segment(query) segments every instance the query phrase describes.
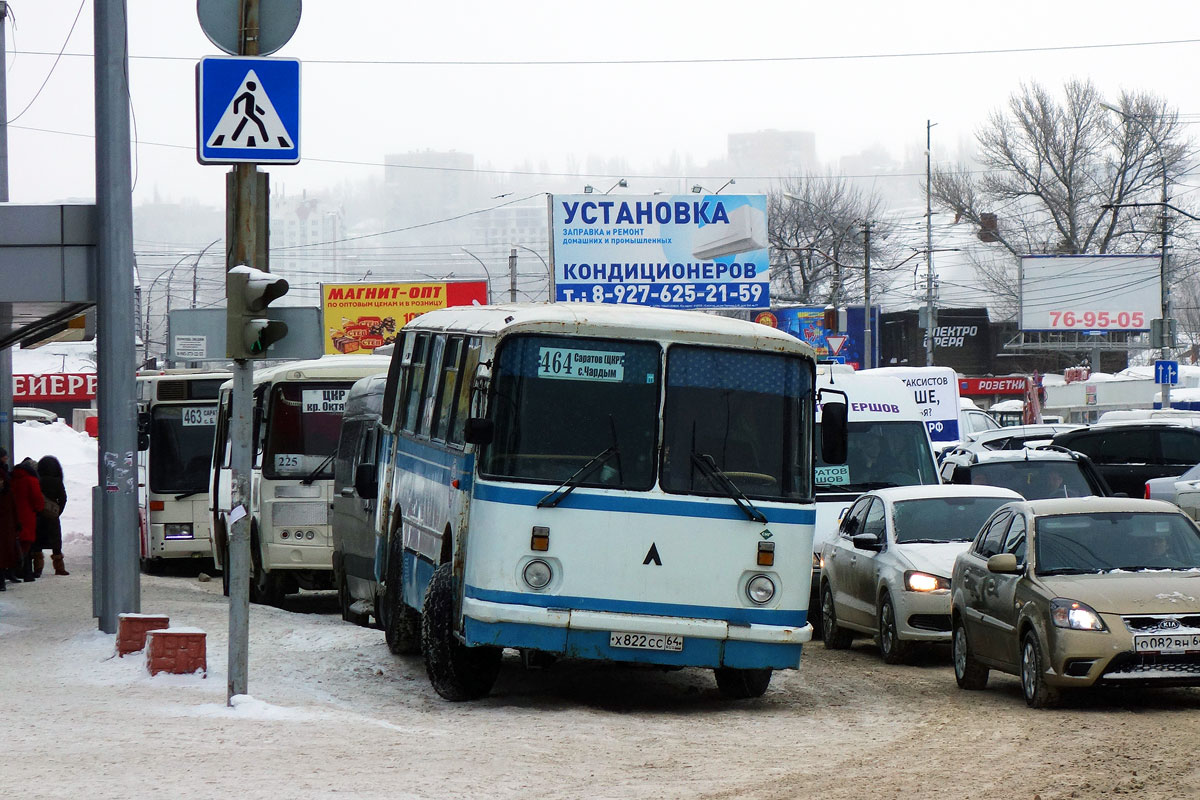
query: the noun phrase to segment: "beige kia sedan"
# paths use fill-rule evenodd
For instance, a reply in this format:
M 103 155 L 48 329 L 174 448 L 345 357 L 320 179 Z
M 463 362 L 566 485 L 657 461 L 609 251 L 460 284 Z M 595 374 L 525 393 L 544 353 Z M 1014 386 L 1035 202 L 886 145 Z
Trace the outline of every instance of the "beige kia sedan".
M 951 580 L 952 648 L 956 680 L 962 689 L 982 689 L 992 669 L 1020 676 L 1026 702 L 1034 708 L 1054 705 L 1063 689 L 1096 685 L 1200 686 L 1200 529 L 1174 505 L 1159 501 L 1120 498 L 1086 497 L 1015 502 L 1002 506 L 987 521 L 968 549 L 956 558 Z

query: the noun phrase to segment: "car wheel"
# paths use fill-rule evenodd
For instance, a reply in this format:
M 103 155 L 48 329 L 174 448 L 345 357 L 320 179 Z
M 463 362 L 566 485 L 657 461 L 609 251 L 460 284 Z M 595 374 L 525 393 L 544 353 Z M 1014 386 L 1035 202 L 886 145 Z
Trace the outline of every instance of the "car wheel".
M 903 662 L 909 651 L 909 644 L 900 638 L 894 605 L 889 595 L 885 595 L 880 603 L 878 611 L 878 634 L 877 639 L 880 652 L 884 662 L 890 664 L 898 664 Z
M 285 593 L 282 576 L 277 572 L 268 572 L 263 568 L 257 533 L 253 531 L 251 543 L 252 569 L 250 592 L 250 601 L 255 603 L 269 605 L 282 608 Z
M 354 612 L 351 607 L 354 599 L 349 589 L 347 577 L 344 566 L 344 557 L 336 550 L 333 554 L 333 577 L 337 590 L 340 611 L 343 620 L 357 625 L 364 626 L 368 624 L 369 614 Z
M 821 600 L 821 613 L 822 639 L 824 646 L 828 649 L 845 649 L 851 645 L 853 637 L 852 633 L 838 626 L 834 608 L 832 591 L 829 583 L 825 582 L 822 587 Z
M 1027 705 L 1033 708 L 1049 708 L 1056 704 L 1061 696 L 1058 688 L 1047 685 L 1045 681 L 1045 661 L 1036 634 L 1031 630 L 1026 632 L 1022 642 L 1021 659 L 1021 681 L 1023 693 Z
M 385 639 L 391 653 L 398 655 L 413 655 L 421 652 L 421 614 L 403 602 L 402 592 L 403 578 L 403 548 L 401 538 L 398 533 L 392 537 L 387 561 L 386 584 L 384 595 L 380 603 L 384 613 L 380 621 L 385 633 Z
M 986 687 L 990 670 L 976 661 L 971 653 L 965 629 L 960 619 L 955 618 L 953 625 L 951 644 L 954 669 L 956 681 L 960 688 L 966 690 L 980 690 Z
M 762 696 L 768 687 L 771 679 L 772 672 L 771 668 L 757 669 L 739 669 L 722 667 L 714 670 L 717 686 L 722 695 L 730 699 L 748 699 Z
M 454 610 L 454 582 L 449 563 L 444 563 L 436 569 L 426 590 L 421 630 L 421 645 L 428 677 L 435 691 L 446 700 L 461 701 L 482 698 L 489 693 L 498 676 L 501 663 L 502 648 L 486 646 L 468 647 L 457 638 L 457 619 Z

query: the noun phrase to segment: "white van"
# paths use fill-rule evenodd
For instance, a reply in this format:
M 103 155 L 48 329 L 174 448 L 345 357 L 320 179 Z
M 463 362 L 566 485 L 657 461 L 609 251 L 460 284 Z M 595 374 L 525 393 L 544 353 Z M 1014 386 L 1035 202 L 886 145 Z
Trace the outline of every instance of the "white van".
M 848 433 L 846 463 L 827 466 L 817 453 L 814 482 L 817 510 L 814 538 L 812 597 L 818 597 L 820 582 L 820 554 L 823 543 L 836 538 L 841 517 L 860 495 L 868 491 L 885 487 L 936 484 L 940 481 L 925 420 L 912 394 L 898 378 L 875 374 L 875 370 L 856 372 L 846 366 L 823 364 L 818 367 L 817 389 L 835 389 L 846 393 Z M 820 430 L 821 408 L 817 407 L 817 426 Z M 815 603 L 809 617 L 815 617 Z
M 900 379 L 910 390 L 928 429 L 930 439 L 935 452 L 939 453 L 957 444 L 971 433 L 1000 428 L 999 423 L 969 400 L 965 401 L 960 396 L 957 373 L 951 367 L 924 367 L 885 367 L 863 371 L 868 374 L 892 376 Z

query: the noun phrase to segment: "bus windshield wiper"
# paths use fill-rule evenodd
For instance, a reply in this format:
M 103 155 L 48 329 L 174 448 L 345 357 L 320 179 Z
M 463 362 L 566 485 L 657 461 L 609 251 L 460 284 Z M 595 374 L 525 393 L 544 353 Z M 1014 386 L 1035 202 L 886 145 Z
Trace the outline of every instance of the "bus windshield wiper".
M 724 489 L 727 494 L 747 516 L 750 520 L 765 524 L 769 522 L 763 513 L 755 507 L 749 499 L 736 485 L 715 462 L 711 455 L 693 451 L 691 457 L 693 461 L 714 485 Z
M 592 472 L 614 456 L 619 456 L 619 451 L 615 444 L 589 459 L 583 466 L 537 502 L 537 507 L 555 507 L 581 483 Z
M 311 485 L 316 479 L 333 460 L 336 454 L 336 450 L 334 453 L 330 453 L 308 476 L 301 480 L 301 485 Z
M 203 493 L 209 491 L 206 489 L 201 489 L 197 490 L 194 490 L 182 493 L 174 496 L 174 500 L 179 501 L 198 494 Z

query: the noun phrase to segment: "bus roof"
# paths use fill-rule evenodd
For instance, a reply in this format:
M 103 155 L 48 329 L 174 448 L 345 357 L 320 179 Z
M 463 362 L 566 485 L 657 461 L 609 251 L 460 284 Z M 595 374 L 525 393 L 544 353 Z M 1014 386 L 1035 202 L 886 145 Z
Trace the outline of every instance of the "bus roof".
M 199 380 L 220 378 L 229 379 L 233 373 L 226 369 L 181 368 L 177 369 L 149 370 L 140 370 L 136 376 L 138 381 L 153 382 L 164 380 Z
M 362 355 L 328 355 L 315 359 L 285 362 L 274 366 L 254 370 L 254 384 L 258 385 L 275 381 L 333 380 L 356 380 L 368 376 L 386 372 L 391 359 L 386 356 Z M 221 388 L 232 385 L 232 381 L 227 381 Z
M 746 338 L 751 337 L 758 348 L 815 355 L 811 347 L 788 333 L 750 321 L 698 312 L 612 304 L 566 302 L 562 303 L 523 303 L 482 306 L 458 306 L 426 312 L 407 324 L 406 329 L 431 330 L 449 330 L 492 337 L 520 333 L 579 334 L 677 340 L 716 345 L 743 346 Z

